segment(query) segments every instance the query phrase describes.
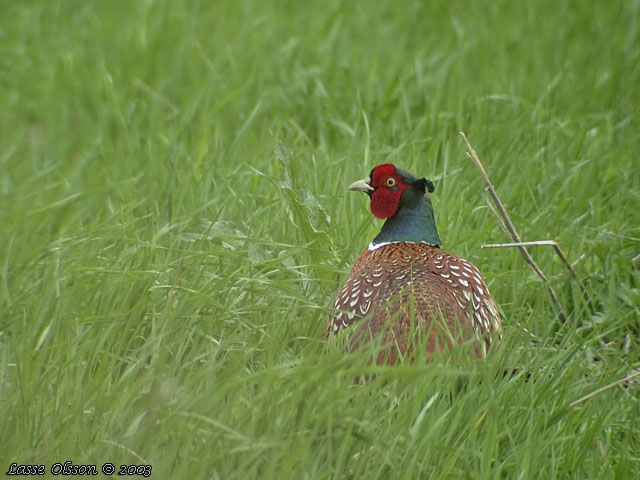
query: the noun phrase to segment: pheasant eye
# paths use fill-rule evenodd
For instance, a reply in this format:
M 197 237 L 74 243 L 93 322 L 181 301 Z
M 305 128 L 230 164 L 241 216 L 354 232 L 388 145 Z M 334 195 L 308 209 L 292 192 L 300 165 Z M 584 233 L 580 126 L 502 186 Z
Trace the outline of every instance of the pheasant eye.
M 386 185 L 389 187 L 392 187 L 396 185 L 396 180 L 392 177 L 388 177 L 386 181 Z

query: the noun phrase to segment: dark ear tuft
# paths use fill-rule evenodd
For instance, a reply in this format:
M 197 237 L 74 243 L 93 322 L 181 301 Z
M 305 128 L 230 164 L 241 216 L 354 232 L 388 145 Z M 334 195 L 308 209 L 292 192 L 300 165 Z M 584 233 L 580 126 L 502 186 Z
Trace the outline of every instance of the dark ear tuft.
M 431 193 L 434 192 L 435 188 L 433 183 L 432 181 L 427 179 L 423 179 L 429 192 Z
M 433 182 L 425 178 L 420 178 L 422 179 L 417 180 L 414 185 L 420 190 L 424 192 L 428 191 L 430 193 L 434 192 L 434 187 Z

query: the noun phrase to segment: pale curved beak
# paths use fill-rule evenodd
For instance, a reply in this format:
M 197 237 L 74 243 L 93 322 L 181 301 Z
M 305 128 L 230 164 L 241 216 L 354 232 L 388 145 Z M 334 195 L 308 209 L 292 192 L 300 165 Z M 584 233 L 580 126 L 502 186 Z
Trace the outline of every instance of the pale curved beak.
M 351 184 L 348 188 L 349 190 L 356 191 L 361 191 L 367 193 L 368 193 L 374 190 L 374 189 L 370 184 L 371 179 L 368 176 L 367 178 L 359 180 Z

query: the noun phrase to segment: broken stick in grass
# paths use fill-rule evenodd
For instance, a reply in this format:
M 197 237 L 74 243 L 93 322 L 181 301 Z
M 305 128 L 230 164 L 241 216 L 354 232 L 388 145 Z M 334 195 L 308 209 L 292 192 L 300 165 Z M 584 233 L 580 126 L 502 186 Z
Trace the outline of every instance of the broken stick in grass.
M 540 279 L 546 287 L 560 319 L 564 322 L 566 319 L 566 315 L 559 301 L 555 291 L 548 281 L 545 275 L 536 263 L 521 240 L 506 210 L 498 197 L 496 192 L 477 154 L 470 144 L 464 132 L 459 132 L 467 147 L 467 154 L 474 164 L 480 173 L 486 186 L 486 190 L 489 194 L 495 205 L 499 213 L 502 222 L 515 243 L 525 260 L 534 272 Z
M 640 370 L 636 370 L 623 378 L 607 385 L 593 392 L 592 392 L 569 404 L 569 407 L 574 407 L 590 399 L 603 392 L 615 387 L 627 383 L 628 385 L 630 381 L 640 376 Z
M 540 241 L 535 241 L 511 243 L 493 244 L 485 244 L 481 245 L 481 248 L 496 248 L 519 247 L 550 246 L 554 248 L 554 250 L 571 275 L 578 283 L 584 298 L 592 312 L 595 309 L 594 305 L 590 295 L 585 285 L 578 277 L 572 265 L 568 260 L 564 253 L 557 242 L 552 240 L 544 240 Z

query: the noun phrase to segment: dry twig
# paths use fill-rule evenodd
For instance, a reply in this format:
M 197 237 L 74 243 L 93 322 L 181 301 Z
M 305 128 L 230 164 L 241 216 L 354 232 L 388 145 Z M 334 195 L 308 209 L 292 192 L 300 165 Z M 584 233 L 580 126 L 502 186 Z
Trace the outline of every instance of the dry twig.
M 636 370 L 636 371 L 628 375 L 621 379 L 607 385 L 586 395 L 575 401 L 570 404 L 569 407 L 574 407 L 594 397 L 599 394 L 633 379 L 640 376 L 640 370 Z
M 544 240 L 540 241 L 518 242 L 514 243 L 492 244 L 485 244 L 481 245 L 481 248 L 498 248 L 519 247 L 550 246 L 554 248 L 554 250 L 573 278 L 578 281 L 582 293 L 585 300 L 591 311 L 595 310 L 593 302 L 584 283 L 579 279 L 572 264 L 568 260 L 564 253 L 557 242 L 552 240 Z
M 486 186 L 486 190 L 489 194 L 495 205 L 500 215 L 502 222 L 514 241 L 518 244 L 523 243 L 502 203 L 499 198 L 477 154 L 470 144 L 464 132 L 459 132 L 467 147 L 467 154 L 474 164 L 480 173 Z M 555 305 L 558 316 L 562 321 L 566 321 L 566 315 L 559 301 L 555 291 L 548 281 L 545 275 L 533 259 L 526 247 L 522 245 L 517 246 L 523 257 L 533 271 L 540 279 L 547 288 L 552 301 Z

